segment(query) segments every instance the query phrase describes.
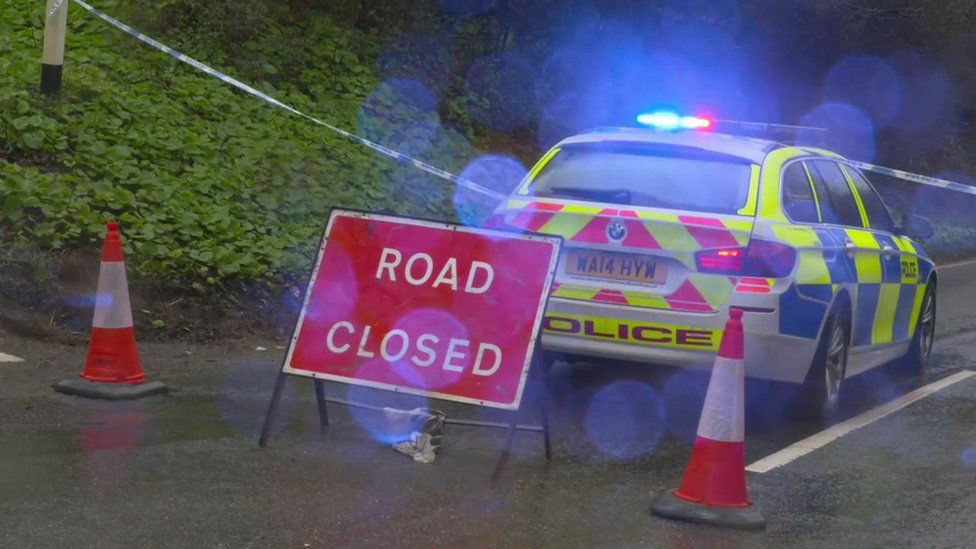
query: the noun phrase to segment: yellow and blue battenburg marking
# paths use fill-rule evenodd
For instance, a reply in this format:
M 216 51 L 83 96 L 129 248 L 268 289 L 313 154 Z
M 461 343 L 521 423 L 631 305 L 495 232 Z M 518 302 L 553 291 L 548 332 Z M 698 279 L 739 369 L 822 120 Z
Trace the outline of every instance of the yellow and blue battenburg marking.
M 780 314 L 780 333 L 808 338 L 817 337 L 822 320 L 839 285 L 850 286 L 853 313 L 852 320 L 852 346 L 875 345 L 908 339 L 914 332 L 927 280 L 932 268 L 932 262 L 919 247 L 906 238 L 887 235 L 866 229 L 820 228 L 792 225 L 775 225 L 772 230 L 776 236 L 797 248 L 798 266 L 794 285 L 780 296 L 780 308 L 790 314 Z M 845 247 L 847 242 L 853 243 L 853 250 Z

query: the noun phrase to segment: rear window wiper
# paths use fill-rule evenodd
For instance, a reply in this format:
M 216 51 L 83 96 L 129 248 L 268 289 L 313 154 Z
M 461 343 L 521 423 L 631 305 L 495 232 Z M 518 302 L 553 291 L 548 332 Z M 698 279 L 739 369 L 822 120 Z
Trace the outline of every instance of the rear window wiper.
M 547 195 L 554 195 L 585 199 L 618 204 L 631 204 L 632 200 L 632 196 L 630 191 L 626 189 L 596 189 L 580 187 L 552 187 L 543 192 Z

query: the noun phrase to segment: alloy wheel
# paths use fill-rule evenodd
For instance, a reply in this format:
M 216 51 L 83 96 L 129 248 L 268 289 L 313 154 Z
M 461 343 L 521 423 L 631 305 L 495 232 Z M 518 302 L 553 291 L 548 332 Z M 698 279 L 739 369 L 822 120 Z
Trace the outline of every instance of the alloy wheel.
M 925 299 L 920 320 L 919 359 L 923 364 L 927 364 L 932 350 L 934 340 L 936 312 L 935 309 L 935 298 L 929 293 Z
M 826 403 L 829 408 L 835 407 L 839 399 L 840 391 L 846 370 L 847 354 L 847 340 L 843 322 L 835 318 L 831 325 L 831 332 L 827 350 L 824 370 L 826 391 Z

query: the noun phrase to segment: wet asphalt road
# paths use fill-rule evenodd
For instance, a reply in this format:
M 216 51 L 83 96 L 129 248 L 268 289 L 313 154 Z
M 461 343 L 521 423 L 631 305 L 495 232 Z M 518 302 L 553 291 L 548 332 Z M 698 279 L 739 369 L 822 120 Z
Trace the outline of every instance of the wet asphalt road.
M 51 383 L 76 375 L 85 354 L 84 339 L 56 343 L 20 337 L 0 328 L 0 351 L 26 358 L 22 363 L 0 363 L 0 547 L 80 547 L 179 546 L 229 547 L 416 546 L 653 546 L 658 547 L 867 546 L 972 547 L 976 539 L 976 377 L 969 378 L 767 474 L 748 474 L 750 495 L 767 513 L 770 528 L 766 532 L 746 533 L 666 521 L 648 515 L 651 495 L 676 488 L 688 456 L 707 379 L 703 374 L 629 366 L 556 366 L 547 383 L 554 410 L 554 461 L 546 466 L 538 434 L 518 433 L 509 465 L 497 486 L 489 482 L 505 431 L 449 425 L 436 463 L 416 465 L 377 440 L 376 414 L 332 405 L 333 428 L 319 434 L 310 381 L 290 379 L 276 431 L 266 451 L 257 449 L 256 439 L 283 351 L 275 341 L 242 341 L 213 345 L 141 345 L 143 362 L 151 378 L 164 380 L 178 390 L 168 395 L 125 404 L 93 401 L 53 393 Z M 921 379 L 908 379 L 887 368 L 851 379 L 845 415 L 850 416 L 960 369 L 976 369 L 976 264 L 943 269 L 935 366 Z M 747 396 L 747 462 L 754 461 L 820 430 L 816 425 L 786 416 L 782 388 L 752 383 Z M 424 402 L 332 384 L 328 391 L 335 396 L 404 408 Z M 498 414 L 450 404 L 444 407 L 454 417 L 498 419 Z

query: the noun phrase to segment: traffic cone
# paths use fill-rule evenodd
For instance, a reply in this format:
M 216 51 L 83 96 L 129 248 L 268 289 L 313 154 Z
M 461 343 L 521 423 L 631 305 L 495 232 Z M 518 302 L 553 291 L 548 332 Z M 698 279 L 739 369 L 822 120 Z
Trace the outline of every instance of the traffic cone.
M 108 222 L 103 247 L 89 349 L 80 380 L 66 380 L 55 385 L 54 389 L 62 393 L 114 400 L 132 399 L 165 392 L 168 388 L 160 382 L 144 383 L 146 376 L 142 369 L 136 345 L 121 241 L 117 222 Z
M 667 518 L 745 529 L 762 529 L 766 527 L 766 519 L 748 498 L 745 477 L 744 450 L 744 376 L 742 310 L 730 307 L 729 316 L 711 375 L 690 460 L 678 489 L 655 500 L 651 506 L 652 513 Z

